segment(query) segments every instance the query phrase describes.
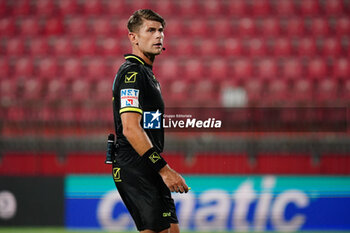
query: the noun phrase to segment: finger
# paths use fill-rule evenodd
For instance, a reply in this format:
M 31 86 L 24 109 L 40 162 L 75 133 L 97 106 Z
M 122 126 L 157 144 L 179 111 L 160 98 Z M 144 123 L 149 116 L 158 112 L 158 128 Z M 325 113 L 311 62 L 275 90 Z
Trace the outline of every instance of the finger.
M 179 192 L 181 193 L 185 192 L 185 190 L 183 186 L 181 184 L 179 187 Z
M 186 194 L 189 190 L 189 189 L 186 183 L 184 183 L 183 186 L 184 191 Z

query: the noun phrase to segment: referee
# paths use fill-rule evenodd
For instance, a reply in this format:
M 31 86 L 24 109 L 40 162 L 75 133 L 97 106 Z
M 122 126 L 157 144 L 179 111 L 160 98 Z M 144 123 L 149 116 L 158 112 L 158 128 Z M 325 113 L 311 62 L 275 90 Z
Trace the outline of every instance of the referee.
M 143 9 L 135 12 L 129 19 L 127 25 L 129 32 L 128 36 L 132 46 L 132 54 L 125 55 L 125 61 L 119 69 L 113 84 L 113 107 L 115 127 L 117 138 L 118 149 L 113 162 L 113 177 L 117 188 L 136 225 L 138 231 L 147 233 L 156 232 L 163 232 L 178 233 L 179 229 L 174 202 L 170 192 L 188 192 L 188 187 L 182 177 L 168 165 L 161 155 L 164 144 L 164 131 L 161 124 L 164 111 L 164 105 L 159 84 L 152 71 L 152 66 L 156 55 L 160 54 L 163 49 L 163 45 L 165 21 L 161 16 L 151 10 Z

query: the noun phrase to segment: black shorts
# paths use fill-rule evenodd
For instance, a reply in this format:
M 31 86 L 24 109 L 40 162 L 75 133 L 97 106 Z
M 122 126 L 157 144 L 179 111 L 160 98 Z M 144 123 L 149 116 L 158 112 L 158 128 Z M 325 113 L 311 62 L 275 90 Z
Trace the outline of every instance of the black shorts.
M 172 199 L 170 191 L 163 181 L 160 175 L 147 165 L 143 159 L 133 150 L 125 150 L 119 149 L 113 164 L 113 178 L 119 193 L 123 201 L 130 213 L 139 232 L 147 229 L 159 232 L 170 227 L 170 223 L 178 223 L 175 207 L 174 200 Z

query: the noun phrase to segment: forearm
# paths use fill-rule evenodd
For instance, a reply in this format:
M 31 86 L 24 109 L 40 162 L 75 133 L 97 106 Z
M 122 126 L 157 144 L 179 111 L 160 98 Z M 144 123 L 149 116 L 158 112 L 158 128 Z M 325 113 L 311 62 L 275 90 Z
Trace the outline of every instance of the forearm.
M 150 140 L 144 130 L 140 127 L 132 127 L 130 128 L 124 129 L 124 134 L 131 145 L 140 156 L 141 156 L 149 150 L 153 146 Z

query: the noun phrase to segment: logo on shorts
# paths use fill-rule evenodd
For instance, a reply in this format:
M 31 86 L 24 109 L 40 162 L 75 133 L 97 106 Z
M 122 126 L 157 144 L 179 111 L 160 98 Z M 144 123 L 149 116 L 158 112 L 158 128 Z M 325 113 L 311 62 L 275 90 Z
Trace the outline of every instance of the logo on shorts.
M 152 163 L 155 163 L 162 158 L 160 156 L 157 152 L 155 152 L 149 156 L 149 160 L 150 159 Z
M 146 129 L 160 129 L 161 127 L 161 114 L 163 114 L 159 112 L 159 110 L 155 111 L 157 112 L 151 111 L 153 112 L 147 112 L 145 111 L 143 115 L 143 128 Z
M 138 72 L 128 72 L 125 76 L 125 83 L 135 83 L 136 81 L 136 74 L 137 76 Z
M 163 215 L 163 217 L 170 217 L 171 216 L 171 212 L 164 212 Z
M 120 172 L 121 168 L 116 167 L 114 168 L 113 169 L 113 177 L 115 182 L 120 182 L 122 181 L 120 176 Z

